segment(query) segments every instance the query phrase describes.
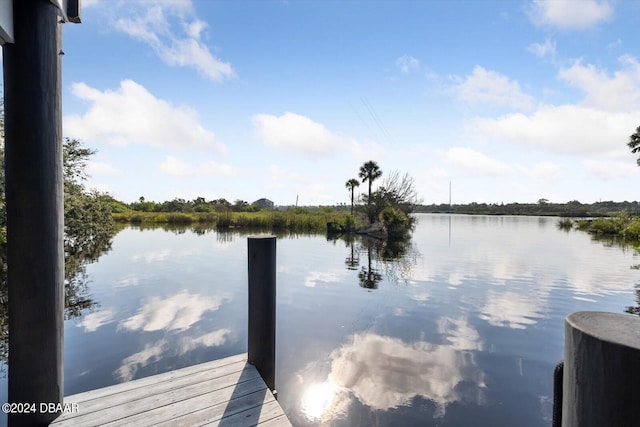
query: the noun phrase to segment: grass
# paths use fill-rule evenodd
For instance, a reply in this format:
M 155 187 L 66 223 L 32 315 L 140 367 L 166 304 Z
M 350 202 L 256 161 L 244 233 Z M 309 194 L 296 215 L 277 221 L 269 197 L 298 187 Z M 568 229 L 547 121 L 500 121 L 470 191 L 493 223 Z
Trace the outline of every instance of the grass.
M 310 211 L 302 209 L 295 209 L 287 211 L 233 212 L 204 212 L 184 213 L 140 212 L 133 211 L 117 213 L 113 213 L 114 220 L 118 223 L 145 224 L 190 224 L 197 223 L 214 225 L 218 230 L 237 229 L 257 229 L 277 231 L 312 232 L 325 232 L 329 221 L 345 225 L 353 224 L 353 219 L 347 212 L 329 211 Z
M 573 228 L 574 224 L 573 220 L 569 218 L 561 218 L 557 223 L 558 228 L 562 229 L 563 230 L 570 230 Z

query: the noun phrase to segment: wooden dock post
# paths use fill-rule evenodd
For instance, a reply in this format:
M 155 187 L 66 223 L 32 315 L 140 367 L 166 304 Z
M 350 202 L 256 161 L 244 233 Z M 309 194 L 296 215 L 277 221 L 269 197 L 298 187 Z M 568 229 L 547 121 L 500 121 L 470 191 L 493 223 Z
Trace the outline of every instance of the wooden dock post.
M 562 427 L 584 427 L 638 425 L 637 405 L 640 400 L 640 317 L 631 315 L 597 312 L 578 312 L 567 316 L 565 324 L 565 347 L 562 407 Z
M 63 190 L 59 51 L 60 41 L 58 8 L 48 0 L 13 1 L 14 44 L 3 45 L 5 114 L 5 168 L 8 247 L 9 343 L 8 401 L 34 404 L 35 413 L 26 414 L 8 414 L 9 426 L 25 426 L 46 425 L 59 414 L 41 411 L 40 403 L 63 403 L 63 320 L 64 298 L 63 207 Z
M 271 235 L 248 236 L 248 363 L 254 365 L 271 391 L 275 391 L 276 309 L 276 237 Z

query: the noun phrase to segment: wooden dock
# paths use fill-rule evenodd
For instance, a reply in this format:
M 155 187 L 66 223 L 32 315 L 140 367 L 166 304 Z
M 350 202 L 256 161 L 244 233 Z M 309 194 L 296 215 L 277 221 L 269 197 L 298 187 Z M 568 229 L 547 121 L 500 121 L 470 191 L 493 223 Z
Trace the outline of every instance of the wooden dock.
M 281 407 L 254 366 L 247 363 L 247 353 L 172 371 L 70 396 L 64 399 L 64 404 L 76 404 L 77 411 L 64 413 L 52 423 L 50 427 L 83 426 L 225 426 L 254 426 L 269 427 L 292 426 Z

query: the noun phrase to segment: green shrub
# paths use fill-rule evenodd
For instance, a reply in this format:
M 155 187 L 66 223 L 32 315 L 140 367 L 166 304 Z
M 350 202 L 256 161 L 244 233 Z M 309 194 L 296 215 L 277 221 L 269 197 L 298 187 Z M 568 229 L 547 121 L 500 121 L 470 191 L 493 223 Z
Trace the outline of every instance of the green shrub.
M 401 239 L 405 237 L 409 230 L 410 224 L 409 217 L 401 211 L 392 207 L 388 207 L 383 209 L 380 215 L 381 219 L 387 230 L 388 239 Z
M 355 220 L 353 216 L 351 215 L 347 215 L 344 220 L 344 224 L 343 225 L 345 230 L 347 231 L 351 231 L 355 230 Z
M 112 213 L 122 213 L 127 212 L 131 210 L 128 206 L 121 202 L 114 200 L 108 200 L 107 203 Z
M 571 230 L 573 227 L 574 223 L 572 219 L 568 218 L 561 218 L 557 223 L 558 228 L 562 229 L 563 230 Z
M 622 220 L 617 218 L 597 218 L 591 222 L 589 230 L 593 233 L 599 235 L 616 235 L 620 233 L 623 229 L 624 225 Z
M 634 219 L 628 223 L 626 227 L 623 229 L 622 234 L 625 238 L 633 240 L 640 240 L 640 219 Z
M 589 231 L 589 228 L 591 224 L 592 220 L 582 219 L 578 219 L 580 220 L 576 220 L 575 223 L 577 229 L 583 231 Z
M 162 213 L 160 213 L 155 215 L 154 215 L 151 217 L 146 218 L 147 220 L 155 223 L 167 223 L 168 221 L 168 216 Z

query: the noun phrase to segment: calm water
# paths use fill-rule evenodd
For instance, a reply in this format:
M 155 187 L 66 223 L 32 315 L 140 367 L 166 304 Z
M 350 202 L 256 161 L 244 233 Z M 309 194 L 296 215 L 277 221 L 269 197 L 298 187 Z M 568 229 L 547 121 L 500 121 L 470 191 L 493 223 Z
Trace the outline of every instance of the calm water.
M 323 236 L 284 236 L 277 240 L 278 320 L 277 386 L 280 402 L 295 426 L 328 425 L 335 426 L 410 425 L 431 426 L 547 426 L 551 424 L 553 368 L 563 355 L 563 319 L 569 313 L 582 310 L 622 311 L 635 304 L 635 286 L 640 278 L 640 270 L 629 268 L 640 262 L 633 250 L 592 240 L 586 233 L 558 231 L 555 218 L 420 215 L 411 243 L 400 253 L 362 241 L 329 241 Z M 65 394 L 72 394 L 247 351 L 247 251 L 246 235 L 126 228 L 113 238 L 113 249 L 87 268 L 87 295 L 97 303 L 89 312 L 65 322 Z M 6 401 L 6 377 L 1 384 L 0 400 Z

